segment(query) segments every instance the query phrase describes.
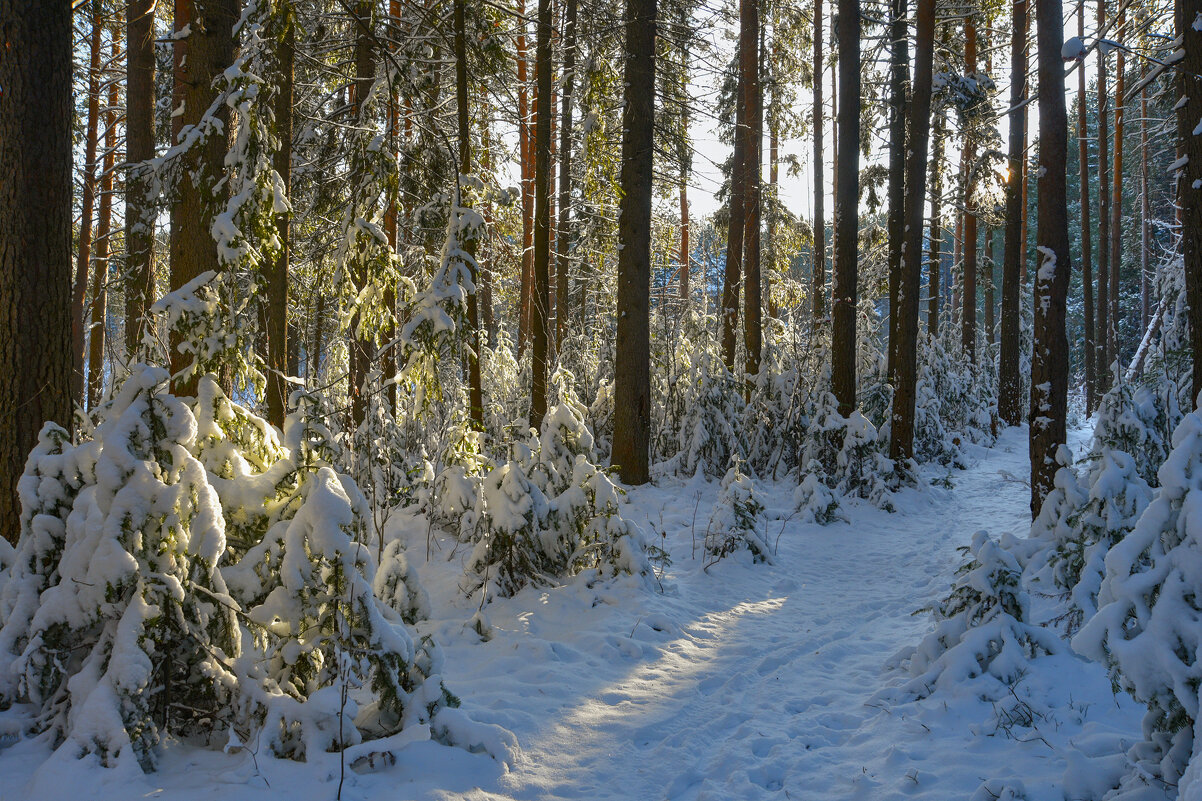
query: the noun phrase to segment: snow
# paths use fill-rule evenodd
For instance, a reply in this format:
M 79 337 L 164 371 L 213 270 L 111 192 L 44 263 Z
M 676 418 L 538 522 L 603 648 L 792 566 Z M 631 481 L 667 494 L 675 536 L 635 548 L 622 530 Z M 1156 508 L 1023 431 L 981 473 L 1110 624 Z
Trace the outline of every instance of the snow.
M 633 574 L 602 581 L 594 571 L 556 587 L 528 587 L 489 603 L 486 619 L 460 589 L 467 549 L 435 530 L 427 554 L 426 522 L 408 507 L 392 518 L 392 536 L 410 547 L 390 549 L 388 574 L 419 573 L 433 617 L 415 627 L 443 645 L 442 679 L 464 702 L 460 709 L 444 708 L 425 726 L 407 727 L 397 740 L 363 742 L 340 755 L 313 751 L 305 764 L 274 758 L 263 745 L 215 726 L 207 748 L 167 740 L 154 773 L 143 775 L 127 762 L 105 770 L 94 755 L 78 761 L 68 748 L 54 752 L 45 736 L 21 739 L 0 751 L 5 797 L 75 801 L 83 787 L 95 801 L 136 797 L 240 801 L 335 797 L 344 766 L 346 799 L 727 799 L 1025 799 L 1100 798 L 1125 769 L 1124 750 L 1139 738 L 1142 709 L 1125 696 L 1112 696 L 1105 668 L 1067 652 L 1030 659 L 1026 674 L 1009 683 L 987 674 L 938 688 L 922 701 L 898 694 L 911 675 L 883 665 L 931 632 L 931 622 L 911 613 L 946 596 L 962 557 L 956 550 L 986 528 L 994 540 L 1026 535 L 1028 488 L 1014 477 L 1028 473 L 1026 430 L 1008 429 L 993 449 L 966 446 L 969 470 L 949 475 L 954 488 L 896 492 L 893 515 L 855 498 L 844 502 L 837 521 L 823 527 L 794 515 L 793 483 L 755 480 L 755 492 L 765 505 L 761 535 L 774 552 L 772 563 L 755 563 L 749 551 L 737 552 L 706 569 L 694 507 L 713 508 L 722 488 L 699 476 L 631 490 L 621 516 L 656 536 L 673 561 L 649 582 Z M 30 726 L 31 708 L 17 704 L 0 715 L 0 738 Z M 430 737 L 433 728 L 476 743 L 481 753 L 440 745 Z M 1080 452 L 1088 433 L 1077 431 L 1069 444 Z M 396 599 L 403 604 L 425 606 L 425 598 Z M 332 502 L 340 488 L 324 480 Z

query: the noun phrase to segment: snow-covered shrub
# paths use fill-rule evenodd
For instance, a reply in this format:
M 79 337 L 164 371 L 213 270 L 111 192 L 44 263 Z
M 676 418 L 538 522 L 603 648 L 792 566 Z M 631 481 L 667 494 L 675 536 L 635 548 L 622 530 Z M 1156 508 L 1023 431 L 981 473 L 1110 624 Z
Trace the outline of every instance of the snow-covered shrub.
M 1097 457 L 1090 467 L 1088 478 L 1088 498 L 1071 519 L 1071 532 L 1067 538 L 1058 538 L 1049 560 L 1055 585 L 1069 594 L 1069 607 L 1064 620 L 1066 631 L 1072 634 L 1096 612 L 1098 593 L 1105 574 L 1104 562 L 1110 549 L 1131 531 L 1151 500 L 1152 491 L 1137 472 L 1135 460 L 1122 451 L 1110 450 Z
M 1111 450 L 1121 451 L 1132 457 L 1139 476 L 1150 486 L 1157 486 L 1156 473 L 1167 457 L 1171 432 L 1179 418 L 1171 404 L 1172 393 L 1165 395 L 1146 387 L 1119 380 L 1101 399 L 1097 413 L 1092 449 L 1093 456 Z
M 39 708 L 37 728 L 51 731 L 55 741 L 72 740 L 80 753 L 96 753 L 106 765 L 132 753 L 147 770 L 153 766 L 153 750 L 163 735 L 209 731 L 216 720 L 231 717 L 239 690 L 230 666 L 242 651 L 234 608 L 218 566 L 226 548 L 224 520 L 217 494 L 203 465 L 195 457 L 197 424 L 187 404 L 165 392 L 167 372 L 145 367 L 127 378 L 94 434 L 95 461 L 67 514 L 57 581 L 46 589 L 27 627 L 28 640 L 9 668 L 17 697 L 26 698 Z M 0 636 L 11 647 L 14 637 Z
M 705 549 L 709 563 L 715 562 L 737 551 L 746 550 L 750 552 L 755 562 L 773 562 L 771 551 L 763 531 L 763 515 L 765 507 L 756 494 L 753 479 L 743 471 L 740 461 L 736 460 L 722 480 L 720 492 L 708 524 L 705 539 Z
M 4 568 L 0 573 L 5 583 L 0 592 L 0 696 L 11 697 L 13 689 L 7 667 L 14 656 L 24 651 L 31 632 L 29 626 L 37 610 L 42 592 L 59 582 L 59 566 L 66 538 L 66 520 L 86 475 L 91 476 L 94 462 L 93 449 L 75 449 L 67 430 L 48 422 L 39 433 L 38 442 L 27 460 L 25 470 L 18 482 L 18 491 L 22 507 L 20 537 L 15 550 L 5 542 Z
M 423 725 L 437 740 L 474 745 L 481 732 L 448 709 L 455 703 L 438 678 L 440 656 L 434 644 L 407 629 L 429 606 L 399 546 L 389 544 L 378 572 L 366 503 L 351 478 L 333 471 L 334 441 L 314 396 L 296 391 L 283 435 L 223 395 L 211 377 L 200 378 L 196 399 L 177 399 L 166 390 L 167 371 L 141 366 L 117 388 L 90 439 L 73 445 L 61 429 L 46 428 L 21 483 L 23 537 L 0 601 L 5 614 L 0 639 L 0 702 L 26 701 L 36 708 L 35 728 L 110 765 L 131 757 L 150 770 L 162 737 L 211 734 L 216 728 L 263 734 L 274 753 L 295 757 Z M 227 540 L 226 529 L 237 532 L 238 543 Z
M 1140 517 L 1133 530 L 1110 550 L 1105 559 L 1105 576 L 1097 593 L 1098 610 L 1072 640 L 1073 648 L 1084 656 L 1108 664 L 1114 684 L 1149 706 L 1143 722 L 1144 742 L 1135 746 L 1128 756 L 1142 774 L 1175 785 L 1193 751 L 1198 760 L 1193 728 L 1199 717 L 1199 686 L 1202 681 L 1202 664 L 1197 656 L 1202 642 L 1202 604 L 1197 595 L 1202 583 L 1202 419 L 1196 411 L 1186 415 L 1172 436 L 1172 451 L 1158 473 L 1160 492 Z
M 713 354 L 702 352 L 681 368 L 673 393 L 668 396 L 664 412 L 664 422 L 653 451 L 668 471 L 691 476 L 699 470 L 716 478 L 734 457 L 745 458 L 746 446 L 742 425 L 746 412 L 743 382 L 736 379 Z
M 966 680 L 987 674 L 1006 684 L 1016 682 L 1027 670 L 1029 661 L 1039 655 L 1060 652 L 1060 641 L 1051 631 L 1028 623 L 1029 599 L 1021 584 L 1021 570 L 1014 556 L 1002 548 L 982 530 L 973 535 L 971 545 L 961 549 L 972 557 L 961 568 L 948 596 L 931 608 L 937 628 L 915 648 L 905 649 L 897 659 L 908 664 L 908 670 L 914 678 L 904 685 L 903 691 L 923 698 L 935 690 L 951 687 Z
M 837 519 L 839 506 L 837 498 L 822 481 L 821 466 L 815 461 L 811 461 L 806 469 L 802 474 L 802 478 L 793 495 L 794 505 L 798 512 L 802 523 L 817 523 L 823 525 L 830 523 Z
M 902 483 L 894 462 L 884 455 L 877 430 L 867 418 L 856 410 L 847 418 L 839 414 L 834 396 L 825 392 L 818 394 L 811 407 L 809 430 L 799 462 L 808 466 L 807 472 L 812 472 L 815 465 L 821 469 L 821 479 L 838 497 L 857 497 L 865 499 L 879 508 L 892 511 L 891 495 Z
M 644 547 L 637 532 L 620 514 L 621 491 L 597 464 L 593 438 L 584 420 L 586 411 L 570 390 L 568 373 L 558 374 L 560 402 L 548 410 L 536 440 L 511 443 L 511 457 L 484 475 L 472 512 L 463 516 L 463 534 L 475 544 L 467 564 L 467 592 L 482 590 L 485 598 L 512 595 L 526 585 L 552 585 L 586 569 L 643 574 L 647 571 Z
M 954 408 L 955 396 L 949 399 L 946 394 L 949 384 L 956 379 L 950 375 L 955 368 L 952 358 L 939 339 L 924 332 L 920 335 L 918 376 L 915 391 L 914 454 L 918 462 L 931 462 L 949 466 L 964 467 L 962 448 L 965 436 L 957 426 L 964 419 L 959 413 L 954 420 L 946 413 Z

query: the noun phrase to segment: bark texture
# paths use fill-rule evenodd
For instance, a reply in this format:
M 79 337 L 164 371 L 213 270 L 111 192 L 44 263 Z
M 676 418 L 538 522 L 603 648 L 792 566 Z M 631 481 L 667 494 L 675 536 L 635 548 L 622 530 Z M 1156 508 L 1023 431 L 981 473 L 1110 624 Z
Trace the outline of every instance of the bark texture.
M 1006 186 L 1006 223 L 1004 236 L 999 363 L 999 418 L 1009 426 L 1020 425 L 1022 410 L 1022 383 L 1019 370 L 1020 358 L 1020 309 L 1021 263 L 1024 246 L 1022 224 L 1022 172 L 1025 159 L 1026 123 L 1025 109 L 1016 109 L 1023 101 L 1026 82 L 1026 57 L 1025 50 L 1027 17 L 1026 0 L 1017 0 L 1012 6 L 1011 63 L 1012 67 L 1010 105 L 1012 110 L 1009 116 L 1009 175 Z
M 837 401 L 840 414 L 847 416 L 856 408 L 856 325 L 858 250 L 859 145 L 860 139 L 860 9 L 856 0 L 838 0 L 837 35 L 839 50 L 839 102 L 838 135 L 839 149 L 836 174 L 837 194 L 835 201 L 834 241 L 835 251 L 832 303 L 832 389 Z

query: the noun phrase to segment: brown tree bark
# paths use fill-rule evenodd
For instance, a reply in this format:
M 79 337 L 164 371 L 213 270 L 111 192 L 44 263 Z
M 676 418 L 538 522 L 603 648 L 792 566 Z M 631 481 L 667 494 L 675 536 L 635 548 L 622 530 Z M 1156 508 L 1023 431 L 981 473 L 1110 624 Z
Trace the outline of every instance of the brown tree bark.
M 1125 109 L 1125 51 L 1119 47 L 1116 58 L 1114 130 L 1111 210 L 1109 253 L 1110 271 L 1108 300 L 1110 325 L 1108 329 L 1108 351 L 1111 361 L 1121 358 L 1116 334 L 1119 323 L 1119 280 L 1122 250 L 1122 228 L 1124 152 L 1123 142 Z M 1122 41 L 1125 22 L 1125 6 L 1120 6 L 1115 35 L 1117 41 Z
M 964 202 L 963 247 L 964 265 L 962 275 L 961 345 L 968 361 L 975 364 L 976 360 L 978 255 L 978 217 L 973 194 L 975 182 L 975 142 L 969 137 L 965 143 L 968 168 L 967 179 L 964 188 Z M 966 65 L 969 75 L 977 74 L 977 30 L 974 12 L 970 11 L 964 22 Z
M 522 259 L 519 292 L 519 321 L 517 343 L 518 354 L 522 353 L 529 342 L 531 333 L 532 303 L 534 288 L 533 264 L 535 197 L 535 160 L 531 130 L 531 100 L 529 94 L 527 26 L 525 20 L 525 0 L 518 0 L 517 12 L 519 31 L 516 42 L 518 94 L 520 180 L 522 212 Z
M 100 402 L 104 386 L 104 359 L 106 338 L 107 292 L 111 246 L 111 222 L 118 119 L 119 82 L 111 76 L 108 80 L 105 119 L 104 150 L 99 189 L 100 193 L 94 257 L 95 263 L 92 272 L 92 295 L 87 382 L 88 409 L 95 409 Z M 120 57 L 120 46 L 114 31 L 112 43 L 112 64 L 118 64 Z
M 1021 266 L 1025 243 L 1022 224 L 1024 196 L 1022 175 L 1025 166 L 1026 108 L 1018 109 L 1024 99 L 1027 81 L 1026 28 L 1028 18 L 1026 0 L 1017 0 L 1012 4 L 1011 80 L 1009 134 L 1009 172 L 1006 188 L 1006 222 L 1004 238 L 999 365 L 999 418 L 1009 426 L 1020 425 L 1022 410 L 1022 382 L 1019 370 L 1020 356 L 1020 310 Z
M 289 387 L 284 378 L 290 372 L 288 362 L 289 350 L 288 319 L 290 259 L 291 251 L 290 212 L 284 212 L 274 216 L 277 237 L 281 246 L 279 253 L 265 265 L 266 303 L 265 326 L 267 371 L 265 397 L 268 422 L 283 429 Z M 290 17 L 284 16 L 285 30 L 278 33 L 276 53 L 279 81 L 274 103 L 276 135 L 280 145 L 273 157 L 273 168 L 280 176 L 287 193 L 291 195 L 291 165 L 293 122 L 293 97 L 295 42 L 295 25 Z M 391 211 L 393 237 L 395 241 L 396 215 L 394 206 Z
M 933 155 L 930 166 L 931 204 L 931 217 L 928 241 L 927 269 L 928 273 L 928 299 L 927 328 L 929 336 L 933 339 L 939 337 L 940 293 L 940 279 L 942 268 L 942 258 L 941 249 L 944 233 L 941 220 L 943 187 L 942 168 L 946 130 L 945 113 L 941 111 L 935 116 L 933 136 Z
M 469 349 L 467 354 L 469 398 L 469 420 L 474 429 L 484 431 L 481 367 L 480 362 L 482 340 L 480 335 L 476 253 L 479 232 L 472 232 L 460 244 L 466 254 L 473 287 L 467 298 L 467 334 Z M 465 11 L 465 0 L 454 0 L 453 15 L 456 68 L 457 135 L 458 141 L 459 171 L 461 175 L 472 175 L 474 171 L 471 142 L 471 130 L 468 97 L 469 84 L 467 58 Z M 461 196 L 459 205 L 468 206 L 467 200 Z
M 984 231 L 984 251 L 983 255 L 984 265 L 983 277 L 984 281 L 984 297 L 983 301 L 984 313 L 984 329 L 986 344 L 992 347 L 996 342 L 996 307 L 994 244 L 994 229 L 986 224 Z
M 814 150 L 814 220 L 813 225 L 814 247 L 814 260 L 812 282 L 812 298 L 813 317 L 815 321 L 822 319 L 825 312 L 826 236 L 823 138 L 824 134 L 823 82 L 823 37 L 822 0 L 814 0 L 813 88 Z
M 549 308 L 550 225 L 551 122 L 555 109 L 550 101 L 552 88 L 551 44 L 552 20 L 550 0 L 539 0 L 536 56 L 535 161 L 535 195 L 533 273 L 533 295 L 531 299 L 531 330 L 532 362 L 530 426 L 538 430 L 547 411 L 547 375 L 549 350 L 548 312 Z
M 890 49 L 888 192 L 887 251 L 889 306 L 889 318 L 887 360 L 887 373 L 890 383 L 896 384 L 898 295 L 903 267 L 902 249 L 905 238 L 905 209 L 907 190 L 905 182 L 906 166 L 906 142 L 908 114 L 907 88 L 910 78 L 909 45 L 906 20 L 907 0 L 891 0 Z
M 1065 105 L 1065 82 L 1062 58 L 1063 38 L 1062 3 L 1058 0 L 1037 0 L 1037 36 L 1039 64 L 1039 162 L 1037 250 L 1041 259 L 1034 285 L 1034 343 L 1032 361 L 1029 449 L 1031 466 L 1031 510 L 1034 518 L 1053 486 L 1057 465 L 1055 455 L 1057 448 L 1066 441 L 1066 420 L 1069 365 L 1066 326 L 1066 304 L 1071 271 L 1068 232 L 1066 171 L 1067 153 L 1067 115 Z
M 740 55 L 748 123 L 743 172 L 746 185 L 744 192 L 745 216 L 744 255 L 744 323 L 745 373 L 750 376 L 758 375 L 762 344 L 761 226 L 761 205 L 763 117 L 763 95 L 760 80 L 760 41 L 759 0 L 740 0 L 742 9 Z
M 99 123 L 101 37 L 103 29 L 103 7 L 99 0 L 93 0 L 92 28 L 89 41 L 88 91 L 87 121 L 85 137 L 81 211 L 78 240 L 78 252 L 72 297 L 72 316 L 71 321 L 73 365 L 72 372 L 72 396 L 80 399 L 81 404 L 87 399 L 84 389 L 84 364 L 86 352 L 85 335 L 85 298 L 90 268 L 97 179 L 96 172 L 96 157 Z
M 376 23 L 375 4 L 369 0 L 360 0 L 353 9 L 355 31 L 353 92 L 351 102 L 352 111 L 357 126 L 365 130 L 370 124 L 366 102 L 375 78 L 377 63 L 376 40 L 373 34 Z M 357 430 L 366 418 L 367 404 L 364 385 L 376 352 L 371 337 L 359 335 L 359 315 L 355 310 L 350 326 L 348 391 L 351 399 L 351 427 Z M 350 275 L 356 293 L 362 290 L 368 279 L 365 268 L 360 260 L 356 260 Z M 351 186 L 360 185 L 362 176 L 356 173 L 364 166 L 357 165 L 351 178 Z
M 649 480 L 650 410 L 649 304 L 653 165 L 653 117 L 655 90 L 655 56 L 656 0 L 627 0 L 625 77 L 621 184 L 622 192 L 619 220 L 617 334 L 615 349 L 615 403 L 612 463 L 618 466 L 620 479 L 629 484 L 643 484 Z
M 682 172 L 679 190 L 679 197 L 681 221 L 679 260 L 680 264 L 679 295 L 682 300 L 688 302 L 690 295 L 690 274 L 691 266 L 689 206 L 687 196 L 687 175 Z
M 919 302 L 922 262 L 922 224 L 926 193 L 925 180 L 927 165 L 933 71 L 935 16 L 935 0 L 918 0 L 916 14 L 915 65 L 909 114 L 909 141 L 905 177 L 905 212 L 901 227 L 905 235 L 903 269 L 899 277 L 897 315 L 897 337 L 894 398 L 891 427 L 890 456 L 897 461 L 913 457 L 917 372 L 917 341 L 919 326 Z
M 125 346 L 127 359 L 132 360 L 140 345 L 154 290 L 154 242 L 155 208 L 149 196 L 146 170 L 137 166 L 154 157 L 155 132 L 154 123 L 155 88 L 154 21 L 155 0 L 129 0 L 126 6 L 127 31 L 126 50 L 126 136 L 125 217 L 127 257 L 125 287 Z
M 1140 257 L 1141 329 L 1146 331 L 1150 322 L 1150 268 L 1149 264 L 1151 211 L 1150 206 L 1149 183 L 1148 132 L 1148 110 L 1146 81 L 1147 71 L 1147 61 L 1141 61 L 1141 81 L 1140 104 L 1141 108 L 1140 121 L 1141 189 L 1141 248 Z
M 1109 186 L 1109 128 L 1108 121 L 1109 109 L 1108 80 L 1106 59 L 1099 46 L 1097 71 L 1098 115 L 1097 137 L 1098 145 L 1099 225 L 1099 238 L 1097 272 L 1097 294 L 1096 372 L 1097 392 L 1099 397 L 1110 389 L 1111 370 L 1109 302 L 1110 250 L 1109 249 L 1111 216 L 1110 212 L 1111 196 L 1107 190 Z M 1106 0 L 1098 0 L 1097 12 L 1098 30 L 1105 30 L 1105 18 Z
M 234 49 L 233 27 L 239 17 L 239 0 L 175 0 L 175 30 L 178 37 L 174 42 L 174 79 L 172 107 L 181 111 L 173 117 L 173 140 L 178 143 L 185 128 L 199 123 L 215 98 L 214 79 L 233 63 Z M 232 131 L 227 108 L 222 107 L 215 114 L 222 124 L 222 132 L 211 134 L 181 157 L 182 166 L 176 201 L 171 207 L 170 288 L 175 291 L 207 271 L 220 271 L 216 241 L 211 234 L 213 215 Z M 170 369 L 174 377 L 191 364 L 192 356 L 178 350 L 179 340 L 173 336 L 170 342 Z M 188 380 L 172 379 L 172 392 L 182 396 L 194 396 L 199 375 Z
M 1091 225 L 1088 157 L 1087 96 L 1084 69 L 1080 68 L 1078 72 L 1078 95 L 1077 100 L 1080 201 L 1082 256 L 1082 280 L 1084 308 L 1084 347 L 1086 406 L 1087 414 L 1093 412 L 1097 405 L 1096 390 L 1096 353 L 1094 343 L 1094 318 L 1092 260 L 1092 230 Z M 1078 37 L 1084 41 L 1085 2 L 1081 0 L 1078 9 Z
M 832 345 L 831 350 L 832 386 L 840 415 L 847 416 L 856 408 L 856 323 L 857 301 L 860 109 L 860 23 L 859 4 L 854 0 L 837 0 L 838 15 L 836 21 L 839 56 L 839 105 L 842 111 L 838 119 L 839 152 L 836 172 L 837 192 L 835 203 L 835 255 L 832 303 Z
M 556 338 L 561 347 L 567 335 L 567 322 L 571 309 L 569 285 L 569 254 L 571 242 L 571 192 L 573 101 L 575 79 L 577 39 L 577 0 L 566 0 L 563 43 L 564 55 L 562 82 L 562 122 L 560 126 L 559 155 L 559 182 L 558 219 L 556 240 L 557 260 L 556 316 L 557 326 Z
M 1187 162 L 1178 177 L 1177 194 L 1181 217 L 1182 245 L 1190 328 L 1190 344 L 1193 360 L 1191 399 L 1195 402 L 1202 387 L 1202 188 L 1202 152 L 1202 138 L 1193 133 L 1202 115 L 1202 93 L 1199 89 L 1199 76 L 1202 72 L 1202 34 L 1193 24 L 1202 10 L 1202 0 L 1177 0 L 1175 10 L 1177 35 L 1181 37 L 1184 56 L 1177 71 L 1177 95 L 1185 101 L 1179 104 L 1177 112 L 1177 137 L 1179 149 Z
M 0 371 L 0 536 L 14 544 L 19 537 L 20 507 L 15 487 L 42 425 L 50 420 L 70 430 L 72 426 L 72 248 L 72 48 L 71 5 L 65 0 L 34 1 L 0 0 L 0 40 L 6 47 L 0 62 L 0 231 L 0 363 L 6 367 Z
M 721 313 L 722 321 L 722 356 L 726 369 L 733 372 L 735 365 L 736 336 L 739 314 L 739 294 L 742 275 L 746 213 L 746 153 L 748 145 L 748 129 L 746 104 L 745 75 L 741 65 L 742 59 L 740 54 L 740 66 L 736 99 L 736 123 L 734 135 L 734 149 L 730 179 L 728 240 L 725 263 Z

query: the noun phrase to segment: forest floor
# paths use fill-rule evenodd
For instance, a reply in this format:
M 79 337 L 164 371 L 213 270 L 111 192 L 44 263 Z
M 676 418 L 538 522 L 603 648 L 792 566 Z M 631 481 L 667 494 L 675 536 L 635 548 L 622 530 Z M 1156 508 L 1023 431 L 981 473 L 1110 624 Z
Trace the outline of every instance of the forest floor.
M 457 588 L 466 550 L 447 537 L 431 537 L 420 519 L 393 518 L 432 598 L 435 619 L 421 627 L 441 643 L 446 659 L 444 679 L 472 719 L 502 726 L 517 736 L 518 749 L 504 762 L 423 741 L 405 748 L 396 765 L 375 773 L 346 772 L 343 799 L 628 799 L 632 801 L 748 799 L 961 799 L 1026 798 L 1030 801 L 1099 798 L 1125 768 L 1124 751 L 1139 736 L 1142 707 L 1113 694 L 1103 668 L 1066 654 L 1035 659 L 1026 675 L 1000 698 L 971 682 L 920 701 L 904 701 L 891 691 L 905 676 L 884 666 L 901 648 L 918 642 L 932 626 L 928 615 L 911 613 L 945 595 L 973 532 L 1027 534 L 1027 432 L 1011 428 L 993 448 L 973 450 L 968 471 L 930 471 L 938 485 L 900 494 L 893 514 L 864 505 L 843 509 L 845 520 L 823 527 L 790 520 L 792 484 L 759 483 L 767 505 L 767 538 L 779 549 L 772 564 L 753 564 L 745 553 L 705 567 L 700 544 L 719 488 L 714 482 L 668 480 L 634 491 L 624 513 L 670 553 L 673 564 L 646 585 L 633 578 L 524 592 L 486 608 L 493 636 L 485 642 L 465 623 L 476 610 Z M 189 799 L 334 799 L 340 775 L 336 754 L 299 765 L 244 751 L 228 754 L 173 743 L 153 776 L 106 770 L 50 751 L 44 742 L 21 740 L 0 751 L 0 801 L 156 798 Z M 24 711 L 0 713 L 0 736 L 19 725 Z M 1073 451 L 1082 452 L 1086 432 L 1075 431 Z

